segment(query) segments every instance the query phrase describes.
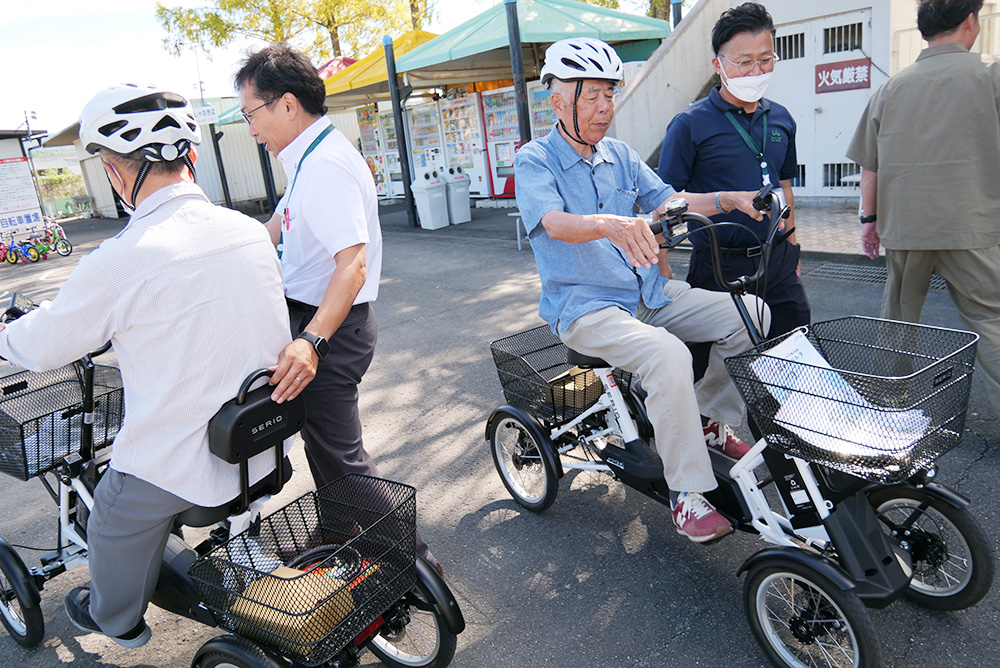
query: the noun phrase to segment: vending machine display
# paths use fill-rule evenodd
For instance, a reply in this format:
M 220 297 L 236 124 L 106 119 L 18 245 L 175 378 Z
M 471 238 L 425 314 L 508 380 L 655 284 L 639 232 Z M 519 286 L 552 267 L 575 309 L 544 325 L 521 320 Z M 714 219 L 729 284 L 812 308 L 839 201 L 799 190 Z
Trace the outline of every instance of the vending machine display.
M 388 178 L 391 197 L 400 197 L 404 193 L 402 172 L 400 162 L 394 118 L 392 111 L 378 112 L 379 126 L 383 133 L 384 139 L 384 150 L 386 170 Z
M 439 101 L 439 106 L 443 131 L 447 167 L 460 167 L 470 178 L 470 195 L 489 197 L 489 177 L 487 172 L 485 156 L 485 145 L 482 139 L 482 121 L 477 93 L 471 93 L 451 99 L 443 99 Z
M 378 119 L 374 105 L 357 108 L 357 116 L 361 142 L 361 153 L 372 174 L 376 188 L 376 192 L 379 197 L 386 197 L 390 195 L 386 175 L 386 167 L 379 134 Z
M 556 122 L 556 118 L 551 106 L 550 91 L 540 85 L 533 86 L 529 85 L 528 90 L 528 98 L 531 117 L 532 137 L 534 139 L 548 135 Z
M 441 138 L 438 106 L 436 102 L 431 102 L 426 104 L 415 106 L 409 110 L 410 135 L 414 171 L 420 172 L 444 167 L 444 158 Z M 415 179 L 419 174 L 413 174 Z
M 514 188 L 514 157 L 515 149 L 520 142 L 520 137 L 515 98 L 513 86 L 481 93 L 481 99 L 485 124 L 488 166 L 492 184 L 492 192 L 495 197 L 513 197 L 515 193 Z

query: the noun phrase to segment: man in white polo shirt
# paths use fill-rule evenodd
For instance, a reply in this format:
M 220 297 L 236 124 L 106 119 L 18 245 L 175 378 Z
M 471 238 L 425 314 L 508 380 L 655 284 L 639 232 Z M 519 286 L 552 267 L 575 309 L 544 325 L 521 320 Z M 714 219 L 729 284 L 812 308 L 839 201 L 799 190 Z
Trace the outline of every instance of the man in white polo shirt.
M 350 472 L 379 477 L 378 469 L 363 446 L 358 404 L 358 385 L 372 360 L 378 331 L 372 305 L 377 296 L 382 257 L 382 246 L 377 197 L 371 172 L 355 147 L 325 116 L 325 85 L 306 57 L 285 45 L 271 45 L 247 56 L 234 78 L 243 112 L 252 136 L 283 164 L 288 180 L 287 188 L 267 226 L 280 257 L 294 341 L 281 353 L 271 384 L 275 385 L 274 398 L 279 402 L 303 393 L 308 415 L 302 434 L 312 475 L 318 488 Z M 441 568 L 417 534 L 417 550 L 437 571 Z

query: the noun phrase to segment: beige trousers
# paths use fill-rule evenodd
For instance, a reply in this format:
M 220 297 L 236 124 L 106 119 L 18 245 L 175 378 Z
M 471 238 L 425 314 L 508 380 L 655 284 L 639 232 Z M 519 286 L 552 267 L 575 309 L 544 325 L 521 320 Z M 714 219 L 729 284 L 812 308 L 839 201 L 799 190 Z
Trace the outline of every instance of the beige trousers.
M 639 375 L 647 395 L 646 407 L 654 432 L 656 449 L 663 463 L 664 477 L 671 490 L 678 492 L 707 492 L 717 486 L 706 447 L 700 414 L 728 424 L 740 424 L 744 413 L 744 405 L 724 366 L 724 359 L 750 348 L 750 341 L 729 294 L 691 288 L 685 281 L 670 280 L 663 293 L 674 301 L 669 305 L 655 310 L 640 305 L 636 318 L 618 307 L 609 307 L 589 313 L 575 321 L 560 337 L 567 346 L 581 353 L 602 358 L 612 365 Z M 714 342 L 707 372 L 695 390 L 691 356 L 684 342 Z M 755 297 L 747 295 L 743 300 L 752 316 L 763 315 L 765 332 L 770 318 L 766 305 Z
M 996 413 L 1000 416 L 1000 246 L 981 249 L 961 250 L 914 251 L 886 249 L 888 276 L 883 297 L 882 318 L 918 323 L 933 272 L 946 281 L 951 295 L 965 327 L 981 336 L 977 348 L 977 371 L 984 380 L 989 399 Z

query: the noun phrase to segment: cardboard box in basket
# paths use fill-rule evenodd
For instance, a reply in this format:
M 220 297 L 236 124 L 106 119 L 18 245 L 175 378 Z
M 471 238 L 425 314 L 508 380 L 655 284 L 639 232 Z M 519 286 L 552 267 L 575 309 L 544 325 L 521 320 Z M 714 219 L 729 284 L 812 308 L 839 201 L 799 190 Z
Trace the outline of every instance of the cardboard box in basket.
M 266 576 L 252 583 L 230 609 L 236 619 L 236 631 L 250 637 L 255 637 L 280 648 L 298 653 L 306 653 L 336 627 L 354 608 L 354 601 L 347 582 L 317 571 L 307 572 L 280 566 Z M 264 633 L 259 629 L 264 629 L 270 633 Z
M 552 378 L 548 382 L 552 388 L 554 401 L 579 410 L 585 410 L 604 393 L 602 382 L 593 371 L 574 366 L 570 369 Z

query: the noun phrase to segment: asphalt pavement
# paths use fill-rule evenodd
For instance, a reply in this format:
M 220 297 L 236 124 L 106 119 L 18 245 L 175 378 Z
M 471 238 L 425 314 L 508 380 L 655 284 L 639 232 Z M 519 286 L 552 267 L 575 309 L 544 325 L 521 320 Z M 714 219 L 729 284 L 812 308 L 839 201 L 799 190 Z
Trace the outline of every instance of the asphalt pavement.
M 379 321 L 379 343 L 374 362 L 360 389 L 366 444 L 386 477 L 416 486 L 420 530 L 442 563 L 468 623 L 452 665 L 461 668 L 578 668 L 582 666 L 763 668 L 768 665 L 748 629 L 743 610 L 742 578 L 736 574 L 743 561 L 764 545 L 752 535 L 738 534 L 712 546 L 698 546 L 675 534 L 667 509 L 603 475 L 584 473 L 563 478 L 555 504 L 542 515 L 525 512 L 509 497 L 495 472 L 484 437 L 485 419 L 503 399 L 488 347 L 491 341 L 536 325 L 539 283 L 530 248 L 518 252 L 513 222 L 503 210 L 489 214 L 492 222 L 431 231 L 408 228 L 402 211 L 389 208 L 382 219 L 385 232 L 383 275 L 375 310 Z M 99 635 L 83 635 L 70 625 L 61 607 L 64 593 L 88 579 L 85 567 L 50 580 L 41 595 L 47 633 L 41 647 L 25 651 L 0 631 L 0 665 L 45 668 L 70 663 L 83 667 L 186 668 L 200 644 L 219 632 L 153 608 L 146 614 L 154 636 L 141 650 L 125 650 Z M 889 667 L 978 668 L 996 665 L 1000 639 L 1000 594 L 997 587 L 975 608 L 951 614 L 924 610 L 903 600 L 872 614 Z M 963 444 L 940 459 L 940 479 L 974 500 L 973 512 L 990 534 L 994 551 L 999 551 L 1000 497 L 993 492 L 1000 458 L 996 419 L 978 378 L 973 388 Z M 804 256 L 803 277 L 817 321 L 854 314 L 877 315 L 882 287 L 875 264 L 858 266 L 858 256 L 839 258 L 820 249 Z M 55 507 L 39 483 L 0 478 L 0 536 L 17 545 L 50 548 L 55 542 Z M 65 225 L 75 253 L 32 265 L 0 266 L 0 293 L 21 290 L 36 298 L 51 297 L 80 257 L 122 226 L 119 221 L 83 221 Z M 946 292 L 937 289 L 928 296 L 924 321 L 953 328 L 961 324 Z M 293 451 L 294 476 L 291 485 L 270 503 L 276 508 L 311 488 L 300 444 Z M 675 274 L 684 276 L 685 252 L 671 255 Z M 18 547 L 29 566 L 37 565 L 38 554 Z

